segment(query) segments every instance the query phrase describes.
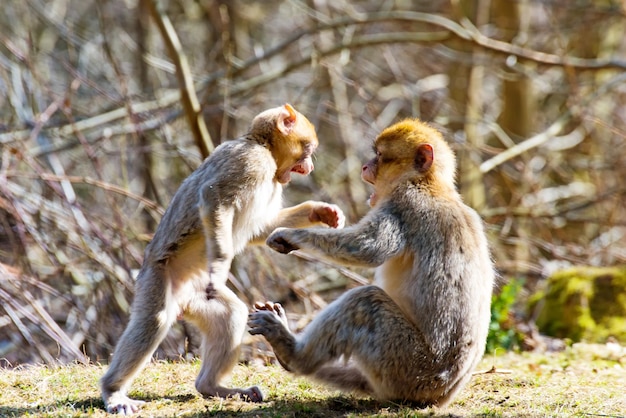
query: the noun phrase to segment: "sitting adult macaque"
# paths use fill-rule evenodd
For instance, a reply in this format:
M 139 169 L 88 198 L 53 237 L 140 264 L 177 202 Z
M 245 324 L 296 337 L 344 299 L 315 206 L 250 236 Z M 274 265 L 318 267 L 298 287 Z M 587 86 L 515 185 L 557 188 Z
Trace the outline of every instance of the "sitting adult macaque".
M 482 223 L 476 212 L 464 204 L 455 186 L 455 156 L 438 131 L 415 119 L 408 119 L 387 128 L 377 138 L 374 145 L 375 157 L 362 167 L 362 179 L 373 186 L 374 191 L 369 200 L 371 210 L 359 223 L 340 230 L 278 229 L 267 238 L 267 245 L 282 253 L 300 250 L 344 265 L 376 267 L 375 284 L 351 289 L 330 304 L 297 336 L 289 330 L 285 313 L 280 304 L 269 302 L 255 305 L 256 309 L 249 317 L 250 333 L 263 335 L 271 345 L 278 360 L 286 369 L 299 374 L 308 375 L 346 391 L 355 391 L 383 400 L 411 401 L 421 406 L 446 405 L 470 379 L 472 371 L 484 354 L 489 322 L 494 272 Z
M 247 388 L 226 388 L 218 384 L 232 369 L 238 359 L 240 346 L 245 332 L 248 308 L 226 285 L 232 260 L 249 242 L 263 243 L 269 233 L 277 227 L 303 227 L 323 224 L 337 229 L 344 225 L 344 215 L 337 206 L 315 201 L 308 201 L 290 208 L 282 209 L 282 185 L 289 182 L 292 172 L 307 175 L 313 170 L 312 155 L 319 143 L 313 125 L 301 114 L 287 104 L 266 111 L 255 117 L 248 133 L 240 138 L 222 143 L 182 184 L 170 203 L 145 253 L 144 261 L 137 279 L 130 321 L 118 343 L 110 367 L 101 380 L 102 395 L 108 412 L 127 414 L 136 413 L 143 402 L 128 398 L 126 393 L 133 379 L 147 363 L 179 315 L 196 325 L 201 334 L 202 366 L 195 386 L 203 396 L 236 396 L 259 403 L 264 398 L 257 386 Z

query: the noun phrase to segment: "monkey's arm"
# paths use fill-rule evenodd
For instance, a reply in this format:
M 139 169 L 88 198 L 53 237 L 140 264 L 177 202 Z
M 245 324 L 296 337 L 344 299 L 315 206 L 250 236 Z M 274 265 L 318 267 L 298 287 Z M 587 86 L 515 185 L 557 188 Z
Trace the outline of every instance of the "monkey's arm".
M 205 240 L 208 269 L 212 282 L 223 283 L 227 281 L 229 269 L 235 252 L 232 236 L 232 228 L 234 216 L 234 209 L 229 205 L 225 205 L 221 204 L 219 187 L 209 184 L 205 184 L 200 191 L 199 213 L 202 223 Z
M 272 222 L 251 240 L 251 244 L 260 244 L 264 243 L 268 235 L 277 228 L 281 227 L 286 228 L 304 228 L 319 225 L 326 225 L 332 228 L 343 228 L 345 224 L 345 217 L 341 209 L 336 205 L 318 201 L 307 201 L 300 204 L 287 208 L 281 209 L 276 219 Z
M 271 231 L 279 227 L 292 228 L 302 228 L 317 225 L 327 225 L 333 228 L 343 228 L 345 221 L 345 217 L 341 209 L 336 205 L 318 201 L 307 201 L 297 205 L 282 209 L 277 218 Z
M 398 254 L 406 246 L 401 224 L 397 218 L 383 209 L 372 211 L 357 224 L 340 230 L 334 229 L 289 229 L 281 228 L 273 232 L 266 241 L 268 246 L 277 251 L 286 254 L 292 251 L 300 249 L 338 263 L 348 265 L 371 267 L 379 266 L 388 259 Z

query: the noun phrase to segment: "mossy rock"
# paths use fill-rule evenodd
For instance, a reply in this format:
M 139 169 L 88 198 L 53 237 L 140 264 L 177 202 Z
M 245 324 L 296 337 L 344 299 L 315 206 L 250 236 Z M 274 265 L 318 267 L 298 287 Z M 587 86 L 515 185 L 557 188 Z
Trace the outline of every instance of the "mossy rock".
M 622 342 L 626 342 L 626 266 L 605 268 L 585 267 L 578 267 L 560 271 L 548 278 L 545 289 L 537 292 L 531 299 L 530 303 L 532 311 L 539 310 L 536 323 L 541 333 L 558 338 L 568 338 L 573 341 L 606 342 L 607 337 L 613 337 Z

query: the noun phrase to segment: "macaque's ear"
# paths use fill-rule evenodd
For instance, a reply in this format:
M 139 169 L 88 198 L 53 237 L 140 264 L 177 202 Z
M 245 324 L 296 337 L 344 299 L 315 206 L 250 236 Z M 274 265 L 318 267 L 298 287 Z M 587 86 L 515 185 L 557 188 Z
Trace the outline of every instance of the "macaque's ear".
M 415 158 L 415 166 L 418 172 L 424 173 L 429 170 L 434 160 L 434 153 L 432 145 L 428 144 L 420 144 L 417 148 Z
M 282 134 L 286 136 L 290 134 L 296 124 L 296 120 L 297 116 L 295 111 L 291 105 L 285 104 L 278 118 L 277 123 L 277 127 Z

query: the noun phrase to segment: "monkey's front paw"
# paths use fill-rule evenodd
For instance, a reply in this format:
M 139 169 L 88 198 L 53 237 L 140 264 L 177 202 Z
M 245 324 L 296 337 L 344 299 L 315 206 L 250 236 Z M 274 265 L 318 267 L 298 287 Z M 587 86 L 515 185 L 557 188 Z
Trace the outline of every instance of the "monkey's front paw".
M 106 409 L 108 413 L 123 415 L 131 415 L 138 412 L 145 403 L 144 401 L 135 400 L 131 399 L 126 396 L 119 393 L 116 393 L 111 396 L 106 403 Z
M 320 202 L 319 205 L 313 208 L 309 217 L 311 222 L 322 222 L 330 227 L 340 229 L 344 227 L 345 223 L 345 216 L 343 212 L 337 205 Z
M 288 230 L 287 228 L 278 228 L 267 238 L 266 243 L 272 249 L 283 254 L 287 254 L 291 252 L 299 249 L 299 247 L 291 242 L 287 239 L 286 234 Z
M 253 335 L 264 335 L 266 338 L 271 339 L 285 331 L 288 332 L 288 322 L 286 314 L 283 308 L 279 303 L 265 302 L 264 304 L 260 303 L 255 303 L 254 308 L 256 310 L 249 314 L 248 320 L 249 332 Z

